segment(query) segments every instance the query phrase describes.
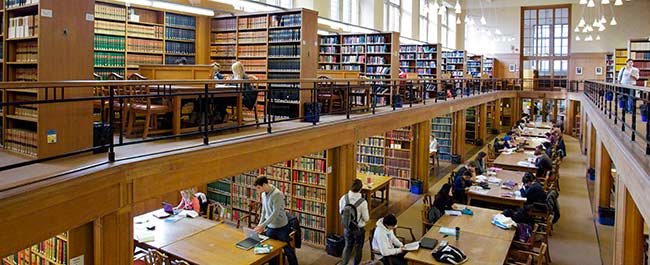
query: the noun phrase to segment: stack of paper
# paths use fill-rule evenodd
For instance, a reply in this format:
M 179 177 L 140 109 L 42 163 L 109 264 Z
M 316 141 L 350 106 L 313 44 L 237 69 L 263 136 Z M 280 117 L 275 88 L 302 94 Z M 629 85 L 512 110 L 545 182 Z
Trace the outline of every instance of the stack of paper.
M 420 241 L 414 241 L 416 242 L 409 243 L 404 245 L 404 250 L 409 251 L 413 251 L 418 250 L 420 245 Z
M 155 241 L 155 236 L 154 231 L 151 231 L 146 230 L 142 231 L 138 231 L 136 234 L 136 239 L 137 241 L 142 243 L 146 242 L 150 242 Z
M 255 246 L 254 250 L 254 254 L 265 254 L 270 253 L 270 252 L 273 248 L 273 247 L 267 244 L 259 244 Z
M 461 211 L 451 210 L 445 210 L 445 213 L 443 214 L 450 216 L 461 216 L 462 214 L 462 212 Z
M 487 177 L 483 175 L 480 175 L 476 176 L 476 181 L 479 182 L 485 182 L 487 179 Z
M 487 180 L 488 182 L 493 183 L 499 184 L 501 181 L 501 179 L 496 177 L 489 177 Z
M 456 235 L 456 231 L 455 228 L 444 227 L 440 227 L 439 232 L 441 234 L 449 236 L 454 236 Z

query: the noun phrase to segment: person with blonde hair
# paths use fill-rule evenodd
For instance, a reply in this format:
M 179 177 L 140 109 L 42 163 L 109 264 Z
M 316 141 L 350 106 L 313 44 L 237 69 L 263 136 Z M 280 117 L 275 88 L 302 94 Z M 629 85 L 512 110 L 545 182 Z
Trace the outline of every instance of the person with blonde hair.
M 250 110 L 252 110 L 256 104 L 258 91 L 254 89 L 249 82 L 243 84 L 242 103 L 244 106 Z M 231 68 L 233 73 L 232 78 L 234 80 L 252 80 L 250 79 L 256 80 L 257 78 L 250 76 L 245 73 L 244 65 L 238 61 L 233 64 Z
M 191 188 L 183 190 L 180 191 L 181 195 L 181 200 L 176 209 L 189 210 L 193 210 L 197 212 L 198 213 L 200 213 L 200 203 L 199 198 L 195 197 L 196 192 L 194 188 Z
M 211 78 L 215 80 L 223 80 L 224 78 L 223 74 L 220 73 L 221 65 L 218 63 L 213 61 L 212 66 L 213 69 Z

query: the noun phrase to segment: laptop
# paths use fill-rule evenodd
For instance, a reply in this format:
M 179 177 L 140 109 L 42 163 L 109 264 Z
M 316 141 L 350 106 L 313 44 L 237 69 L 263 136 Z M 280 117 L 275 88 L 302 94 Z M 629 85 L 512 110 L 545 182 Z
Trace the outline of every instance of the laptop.
M 163 210 L 167 213 L 172 215 L 176 215 L 180 213 L 183 210 L 178 209 L 174 209 L 174 207 L 170 204 L 166 202 L 162 202 Z
M 425 237 L 420 240 L 420 247 L 427 249 L 432 249 L 437 245 L 438 241 L 437 239 Z
M 254 230 L 246 227 L 244 227 L 243 230 L 247 238 L 243 240 L 237 243 L 236 242 L 236 247 L 241 248 L 239 249 L 249 250 L 256 246 L 258 244 L 267 240 L 269 238 L 266 236 L 257 234 Z

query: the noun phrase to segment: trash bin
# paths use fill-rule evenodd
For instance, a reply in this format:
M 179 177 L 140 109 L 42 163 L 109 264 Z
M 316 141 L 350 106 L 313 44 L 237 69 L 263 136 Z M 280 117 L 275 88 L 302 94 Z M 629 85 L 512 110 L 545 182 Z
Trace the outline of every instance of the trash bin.
M 326 237 L 326 250 L 327 254 L 336 257 L 341 257 L 345 244 L 344 237 L 341 236 L 337 234 L 331 234 Z
M 587 173 L 589 180 L 594 181 L 595 181 L 595 169 L 591 168 L 590 167 L 587 171 Z
M 305 103 L 305 117 L 304 121 L 307 122 L 319 122 L 320 115 L 322 106 L 322 103 Z
M 397 108 L 402 108 L 403 106 L 403 102 L 402 95 L 394 95 L 393 98 L 394 107 Z
M 598 208 L 599 218 L 599 223 L 603 225 L 613 226 L 615 222 L 615 210 L 614 208 L 606 207 L 602 207 L 602 206 Z
M 461 156 L 456 154 L 452 154 L 454 155 L 451 155 L 451 163 L 454 164 L 461 164 Z
M 410 182 L 410 192 L 414 194 L 423 194 L 423 183 L 421 180 L 415 179 L 411 179 Z
M 109 124 L 105 124 L 101 122 L 93 122 L 93 147 L 104 146 L 106 147 L 99 148 L 94 150 L 93 153 L 97 154 L 98 153 L 104 153 L 108 151 L 108 146 L 105 145 L 110 144 L 110 129 Z

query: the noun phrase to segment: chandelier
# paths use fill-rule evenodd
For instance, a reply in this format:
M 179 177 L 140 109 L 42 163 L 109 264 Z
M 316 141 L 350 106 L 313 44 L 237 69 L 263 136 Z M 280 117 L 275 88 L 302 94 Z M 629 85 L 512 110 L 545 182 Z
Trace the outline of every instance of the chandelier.
M 579 3 L 582 7 L 581 16 L 574 29 L 575 35 L 575 40 L 579 41 L 583 40 L 588 42 L 601 39 L 599 34 L 607 29 L 608 26 L 616 26 L 617 24 L 613 6 L 619 6 L 623 5 L 623 0 L 615 0 L 613 3 L 609 0 L 579 0 Z M 593 36 L 595 33 L 595 39 Z

